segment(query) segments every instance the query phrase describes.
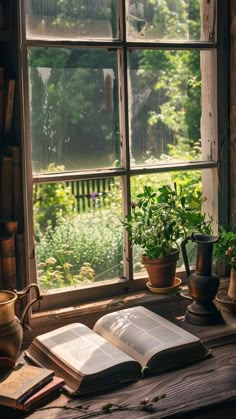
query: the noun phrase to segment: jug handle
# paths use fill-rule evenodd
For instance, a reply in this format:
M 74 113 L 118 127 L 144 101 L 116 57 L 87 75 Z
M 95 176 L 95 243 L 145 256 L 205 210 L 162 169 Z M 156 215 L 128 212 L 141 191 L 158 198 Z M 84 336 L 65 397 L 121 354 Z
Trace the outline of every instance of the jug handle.
M 33 304 L 41 299 L 42 299 L 38 285 L 34 283 L 32 283 L 25 287 L 23 290 L 19 291 L 15 291 L 18 297 L 18 299 L 20 299 L 28 294 L 32 288 L 34 288 L 36 293 L 36 298 L 35 298 L 28 302 L 28 304 L 26 305 L 20 318 L 20 322 L 24 328 L 29 329 L 30 329 L 28 325 L 25 324 L 26 316 L 27 313 L 29 309 Z
M 188 258 L 186 249 L 186 245 L 188 241 L 193 239 L 193 235 L 189 236 L 188 236 L 182 241 L 181 245 L 181 249 L 184 263 L 187 276 L 188 278 L 190 275 L 190 271 Z

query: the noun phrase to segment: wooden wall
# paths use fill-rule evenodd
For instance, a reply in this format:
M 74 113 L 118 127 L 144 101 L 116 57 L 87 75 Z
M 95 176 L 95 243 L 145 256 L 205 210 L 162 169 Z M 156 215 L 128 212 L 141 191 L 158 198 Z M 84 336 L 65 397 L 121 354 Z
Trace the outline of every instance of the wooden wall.
M 230 182 L 230 221 L 234 224 L 236 224 L 236 0 L 231 0 L 230 3 Z

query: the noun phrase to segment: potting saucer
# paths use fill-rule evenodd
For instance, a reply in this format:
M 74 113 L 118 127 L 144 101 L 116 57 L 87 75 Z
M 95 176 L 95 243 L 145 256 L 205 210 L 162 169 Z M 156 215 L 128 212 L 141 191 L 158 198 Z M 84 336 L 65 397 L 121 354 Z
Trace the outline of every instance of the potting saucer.
M 149 290 L 154 293 L 161 294 L 165 294 L 170 293 L 178 289 L 182 282 L 183 281 L 179 278 L 175 277 L 173 286 L 167 287 L 153 287 L 150 281 L 147 282 L 146 285 Z
M 216 301 L 220 303 L 221 307 L 230 312 L 236 313 L 236 301 L 234 301 L 229 297 L 225 291 L 221 291 L 217 294 L 216 299 Z

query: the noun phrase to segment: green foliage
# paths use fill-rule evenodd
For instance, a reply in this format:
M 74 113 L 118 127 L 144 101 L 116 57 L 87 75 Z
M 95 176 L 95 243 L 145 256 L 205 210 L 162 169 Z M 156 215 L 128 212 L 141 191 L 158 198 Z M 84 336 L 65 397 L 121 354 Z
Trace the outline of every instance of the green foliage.
M 72 218 L 57 218 L 56 226 L 52 227 L 51 223 L 48 224 L 44 232 L 40 231 L 36 239 L 36 253 L 40 277 L 39 279 L 42 287 L 62 287 L 112 278 L 119 276 L 122 265 L 122 241 L 123 237 L 122 228 L 119 219 L 115 213 L 108 210 L 103 209 L 84 214 L 76 215 Z M 50 257 L 50 261 L 54 260 L 54 263 L 49 264 L 45 262 Z
M 66 0 L 57 0 L 57 16 L 54 21 L 53 24 L 60 27 L 63 26 L 70 27 L 76 27 L 79 25 L 84 26 L 83 18 L 88 18 L 86 19 L 91 20 L 92 11 L 91 7 L 87 7 L 88 10 L 86 12 L 86 2 L 73 2 Z M 105 0 L 102 4 L 103 7 L 98 8 L 96 11 L 96 19 L 101 20 L 111 20 L 111 0 Z
M 43 288 L 58 288 L 68 286 L 90 283 L 94 281 L 95 272 L 94 271 L 89 263 L 84 263 L 80 268 L 77 275 L 74 274 L 73 265 L 67 261 L 68 255 L 72 252 L 68 249 L 68 245 L 63 245 L 62 249 L 58 249 L 57 254 L 59 256 L 59 260 L 53 257 L 51 257 L 42 262 L 38 264 L 38 276 L 40 284 Z
M 192 39 L 199 39 L 199 2 L 194 0 L 148 0 L 148 2 L 153 8 L 156 12 L 154 15 L 154 24 L 158 27 L 159 31 L 159 36 L 168 39 L 188 39 L 189 36 L 191 40 Z
M 179 242 L 190 232 L 208 232 L 211 228 L 211 220 L 207 221 L 205 214 L 201 214 L 202 198 L 186 191 L 174 184 L 174 188 L 168 185 L 164 185 L 156 191 L 150 186 L 144 186 L 143 193 L 137 195 L 137 201 L 131 204 L 131 213 L 127 215 L 123 224 L 126 228 L 132 243 L 141 247 L 145 255 L 151 258 L 160 258 L 168 255 L 178 248 Z
M 197 171 L 181 172 L 183 171 L 172 172 L 171 175 L 172 183 L 176 183 L 182 187 L 186 192 L 186 193 L 193 194 L 204 202 L 207 198 L 202 196 L 202 186 L 201 171 Z
M 32 84 L 32 130 L 34 167 L 41 161 L 44 169 L 50 160 L 77 170 L 80 167 L 90 168 L 97 164 L 98 156 L 96 152 L 99 140 L 99 149 L 104 151 L 101 155 L 106 156 L 106 160 L 101 158 L 101 165 L 107 164 L 107 156 L 109 156 L 109 166 L 114 161 L 119 161 L 119 138 L 118 83 L 116 54 L 102 50 L 84 48 L 80 49 L 58 48 L 30 48 L 29 54 L 30 72 Z M 143 75 L 139 78 L 137 92 L 132 92 L 135 99 L 141 91 L 151 88 L 151 96 L 141 114 L 142 134 L 134 132 L 132 150 L 136 148 L 140 156 L 144 146 L 156 158 L 160 158 L 159 148 L 162 141 L 162 129 L 168 133 L 165 142 L 183 148 L 187 153 L 194 149 L 195 142 L 200 138 L 199 126 L 201 107 L 200 101 L 201 93 L 200 60 L 199 52 L 189 51 L 168 51 L 141 50 L 131 55 L 135 58 L 135 70 Z M 166 33 L 166 39 L 200 39 L 200 4 L 193 0 L 148 0 L 144 2 L 130 2 L 130 8 L 143 9 L 144 19 L 147 14 L 151 19 L 148 23 L 148 30 L 152 31 L 152 27 L 159 28 L 160 36 Z M 56 28 L 72 29 L 84 26 L 86 32 L 86 22 L 103 20 L 111 23 L 116 17 L 116 2 L 110 0 L 98 2 L 95 12 L 92 5 L 84 1 L 72 2 L 68 0 L 59 0 L 43 10 Z M 114 109 L 108 112 L 104 101 L 105 93 L 103 68 L 110 70 L 114 75 L 111 103 Z M 31 6 L 33 13 L 38 14 L 38 7 L 34 1 Z M 129 60 L 130 69 L 133 70 L 133 63 Z M 193 152 L 191 158 L 199 158 Z M 49 77 L 42 76 L 45 70 Z M 157 108 L 153 104 L 160 101 Z M 134 129 L 139 131 L 139 125 Z
M 232 229 L 230 230 L 226 230 L 222 227 L 220 230 L 220 235 L 219 240 L 218 242 L 214 244 L 214 251 L 213 256 L 216 262 L 217 261 L 223 261 L 228 265 L 235 268 L 236 270 L 236 231 Z
M 98 167 L 99 155 L 106 156 L 106 165 L 114 161 L 119 168 L 119 135 L 118 84 L 116 54 L 110 51 L 81 48 L 30 48 L 29 57 L 32 88 L 32 118 L 33 166 L 50 172 L 62 162 L 71 169 Z M 78 215 L 74 211 L 74 199 L 69 189 L 62 183 L 37 186 L 35 192 L 35 217 L 37 258 L 41 272 L 40 281 L 44 287 L 59 287 L 115 277 L 122 264 L 122 230 L 116 208 L 121 208 L 120 183 L 116 177 L 113 190 L 103 199 L 108 207 Z M 199 54 L 188 51 L 166 51 L 140 50 L 138 54 L 132 53 L 135 63 L 130 59 L 129 66 L 141 74 L 137 89 L 141 91 L 150 86 L 154 96 L 162 101 L 158 109 L 152 108 L 149 102 L 142 116 L 143 136 L 138 146 L 140 154 L 150 131 L 157 146 L 163 139 L 157 133 L 159 127 L 165 127 L 168 133 L 168 157 L 148 147 L 148 164 L 154 164 L 163 159 L 189 161 L 200 157 L 199 126 L 201 107 L 200 103 L 201 89 Z M 201 189 L 201 173 L 197 171 L 186 172 L 168 172 L 158 175 L 158 192 L 153 192 L 164 199 L 161 203 L 163 220 L 168 211 L 176 216 L 160 231 L 166 241 L 174 246 L 193 224 L 195 231 L 201 228 L 201 219 L 205 224 L 205 217 L 200 215 L 202 198 Z M 200 34 L 199 3 L 194 0 L 148 0 L 144 3 L 144 9 L 153 8 L 154 24 L 167 39 L 199 39 Z M 90 20 L 91 6 L 88 2 L 72 2 L 68 0 L 57 0 L 52 7 L 53 25 L 58 29 L 67 30 L 72 33 Z M 157 175 L 144 175 L 131 178 L 132 197 L 142 193 L 147 184 L 155 191 L 157 183 Z M 114 73 L 112 98 L 113 112 L 108 112 L 105 105 L 104 68 Z M 96 7 L 97 19 L 116 20 L 116 2 L 108 0 L 102 3 L 105 7 Z M 132 150 L 140 133 L 134 133 Z M 176 182 L 176 189 L 164 186 Z M 183 225 L 177 226 L 177 212 Z M 48 161 L 53 161 L 56 165 L 48 167 Z M 98 155 L 95 150 L 103 150 Z M 140 253 L 136 252 L 135 261 Z M 116 29 L 116 22 L 111 25 Z M 42 76 L 45 69 L 47 76 Z
M 200 54 L 192 51 L 164 51 L 163 55 L 161 68 L 159 65 L 155 68 L 160 70 L 158 79 L 155 85 L 155 90 L 160 92 L 165 99 L 161 105 L 159 111 L 150 111 L 148 122 L 151 127 L 156 126 L 161 123 L 167 126 L 174 134 L 178 146 L 181 141 L 188 150 L 189 146 L 193 147 L 195 142 L 200 138 L 199 122 L 200 120 L 200 101 L 201 93 L 200 70 Z M 151 52 L 147 50 L 144 54 L 146 65 L 149 66 Z
M 74 213 L 75 203 L 75 199 L 71 192 L 71 188 L 67 187 L 65 183 L 52 183 L 48 184 L 43 184 L 35 186 L 34 207 L 34 211 L 36 230 L 37 235 L 38 230 L 45 231 L 49 221 L 53 228 L 55 227 L 59 218 L 63 216 L 72 216 Z M 48 169 L 52 172 L 59 171 L 63 170 L 63 167 L 57 166 L 51 164 Z
M 104 97 L 106 96 L 103 70 L 104 64 L 114 75 L 114 84 L 116 80 L 115 54 L 102 50 L 90 49 L 78 49 L 30 48 L 29 60 L 32 71 L 30 72 L 32 88 L 32 108 L 31 123 L 33 128 L 32 133 L 33 171 L 45 170 L 49 162 L 65 165 L 66 169 L 90 168 L 96 166 L 100 157 L 104 165 L 104 156 L 109 156 L 110 164 L 119 157 L 118 137 L 118 113 L 114 110 L 108 113 Z M 117 107 L 114 90 L 111 100 L 111 107 L 114 99 Z M 98 147 L 104 153 L 96 153 Z M 40 108 L 38 101 L 40 97 Z
M 43 189 L 41 193 L 41 201 L 45 204 L 41 209 L 38 202 L 35 210 L 36 252 L 38 264 L 38 273 L 40 285 L 44 288 L 55 288 L 89 283 L 90 282 L 108 279 L 123 275 L 123 256 L 122 249 L 123 235 L 121 222 L 121 205 L 120 182 L 119 178 L 114 178 L 114 182 L 110 192 L 104 198 L 104 206 L 94 205 L 92 210 L 87 209 L 83 214 L 71 213 L 70 208 L 66 206 L 63 198 L 59 207 L 61 211 L 54 211 L 54 206 L 50 215 L 50 206 L 46 206 L 47 195 L 43 196 Z M 168 183 L 172 184 L 171 180 L 174 174 L 179 183 L 176 187 L 178 191 L 182 190 L 181 194 L 186 197 L 185 207 L 187 208 L 187 202 L 191 202 L 190 208 L 194 207 L 193 213 L 200 211 L 201 203 L 201 189 L 196 182 L 201 176 L 195 172 L 179 173 L 172 172 L 167 174 L 157 175 L 150 174 L 131 178 L 131 186 L 133 200 L 136 194 L 142 194 L 145 184 L 150 184 L 153 190 L 157 190 L 157 180 L 160 189 Z M 134 267 L 136 272 L 143 269 L 140 260 L 140 247 L 134 244 Z M 192 212 L 187 210 L 185 215 L 187 225 L 192 216 Z M 167 188 L 168 194 L 162 193 L 167 201 L 171 196 L 172 192 Z M 57 188 L 55 183 L 52 187 Z M 61 209 L 65 205 L 65 210 Z
M 157 189 L 157 187 L 161 187 L 162 185 L 169 184 L 171 185 L 175 183 L 179 186 L 182 187 L 186 194 L 192 194 L 199 198 L 199 202 L 202 198 L 202 203 L 206 198 L 202 196 L 202 192 L 201 171 L 189 171 L 185 172 L 181 171 L 175 171 L 171 172 L 155 174 L 141 175 L 137 177 L 131 177 L 131 196 L 132 200 L 135 200 L 135 196 L 142 192 L 145 185 L 150 185 L 153 189 Z

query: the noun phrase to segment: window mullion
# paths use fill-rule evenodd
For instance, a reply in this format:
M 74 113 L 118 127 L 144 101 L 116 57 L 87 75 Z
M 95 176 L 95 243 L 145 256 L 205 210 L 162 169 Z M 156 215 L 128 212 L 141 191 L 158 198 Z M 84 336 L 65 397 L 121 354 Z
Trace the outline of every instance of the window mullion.
M 24 2 L 22 2 L 16 7 L 19 7 L 19 14 L 21 23 L 19 36 L 20 48 L 20 62 L 21 68 L 19 72 L 20 76 L 20 96 L 23 121 L 22 125 L 23 129 L 22 136 L 22 158 L 23 180 L 25 186 L 23 189 L 24 205 L 25 237 L 25 245 L 27 264 L 26 262 L 27 277 L 30 282 L 36 282 L 37 278 L 36 271 L 35 246 L 34 241 L 33 214 L 32 199 L 33 189 L 32 191 L 33 177 L 31 161 L 32 161 L 30 131 L 30 114 L 29 91 L 29 81 L 27 57 L 27 46 L 25 24 L 25 17 Z M 21 284 L 22 287 L 25 284 Z
M 118 39 L 121 40 L 125 39 L 126 24 L 125 19 L 125 1 L 123 0 L 116 0 L 117 11 L 118 27 Z
M 217 36 L 218 42 L 217 65 L 217 82 L 218 100 L 217 104 L 218 108 L 218 141 L 219 159 L 220 163 L 219 168 L 219 192 L 218 207 L 219 221 L 220 225 L 228 226 L 232 221 L 232 211 L 229 200 L 230 194 L 233 190 L 230 191 L 230 184 L 233 188 L 234 181 L 230 177 L 230 165 L 229 161 L 230 157 L 229 143 L 228 139 L 230 138 L 229 129 L 229 104 L 230 100 L 229 95 L 229 69 L 230 65 L 229 48 L 230 41 L 229 24 L 229 11 L 230 3 L 228 0 L 224 2 L 218 2 L 217 21 Z
M 123 49 L 118 51 L 119 98 L 120 113 L 120 129 L 121 163 L 121 167 L 126 170 L 126 175 L 122 175 L 122 190 L 123 202 L 122 206 L 123 216 L 124 217 L 129 213 L 130 209 L 130 153 L 129 126 L 128 79 L 127 45 L 126 42 L 126 25 L 125 4 L 125 0 L 119 0 L 118 5 L 119 16 L 120 26 L 119 24 L 120 31 L 119 35 L 121 40 L 123 41 Z M 123 250 L 124 270 L 124 274 L 127 279 L 133 279 L 132 250 L 126 229 L 124 229 L 123 236 Z

